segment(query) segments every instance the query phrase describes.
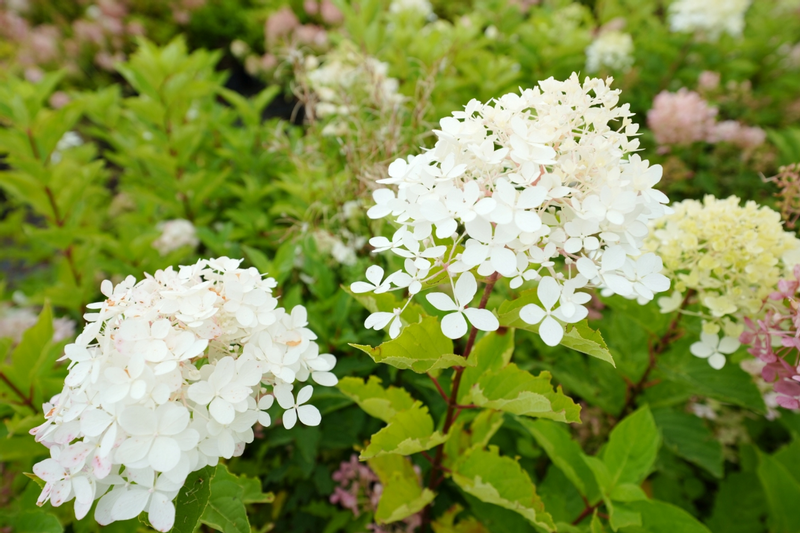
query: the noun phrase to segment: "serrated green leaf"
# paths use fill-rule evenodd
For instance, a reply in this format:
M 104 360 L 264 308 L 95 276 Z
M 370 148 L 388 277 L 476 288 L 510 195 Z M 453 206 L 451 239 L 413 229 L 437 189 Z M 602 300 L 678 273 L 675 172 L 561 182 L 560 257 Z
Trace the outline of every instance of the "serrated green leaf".
M 193 533 L 199 524 L 208 504 L 211 491 L 211 484 L 216 472 L 216 467 L 207 466 L 202 469 L 191 473 L 187 478 L 177 497 L 175 522 L 172 532 L 177 533 Z
M 614 508 L 620 508 L 618 512 L 622 512 L 639 515 L 640 519 L 640 526 L 622 529 L 624 533 L 711 533 L 708 528 L 683 509 L 665 502 L 654 500 L 644 500 L 623 504 L 615 504 Z
M 470 397 L 472 402 L 480 406 L 500 410 L 514 414 L 550 419 L 563 422 L 580 422 L 580 407 L 562 392 L 560 386 L 554 391 L 550 382 L 551 376 L 549 372 L 543 371 L 536 377 L 512 363 L 499 370 L 483 374 L 472 387 Z
M 798 512 L 798 502 L 800 502 L 800 484 L 785 467 L 775 458 L 759 451 L 758 455 L 759 461 L 757 472 L 768 504 L 770 529 L 770 533 L 795 533 L 800 530 L 800 512 Z
M 244 492 L 243 488 L 238 477 L 230 473 L 225 465 L 219 464 L 216 469 L 210 484 L 210 494 L 207 505 L 200 521 L 205 524 L 226 533 L 250 533 L 250 526 L 242 497 Z
M 622 420 L 611 432 L 608 443 L 604 450 L 602 459 L 607 468 L 610 475 L 610 486 L 602 487 L 608 495 L 617 485 L 625 483 L 640 484 L 652 470 L 661 442 L 659 432 L 649 408 L 645 406 Z
M 367 413 L 388 423 L 398 412 L 410 409 L 414 404 L 414 400 L 405 389 L 391 386 L 385 389 L 381 385 L 380 377 L 370 376 L 366 382 L 362 378 L 348 377 L 342 378 L 337 385 L 340 391 L 354 401 Z
M 427 488 L 422 488 L 414 470 L 410 476 L 403 472 L 395 471 L 383 486 L 383 491 L 375 513 L 376 520 L 380 523 L 390 523 L 402 520 L 420 511 L 434 499 L 435 493 Z
M 433 420 L 428 412 L 427 408 L 420 402 L 416 402 L 412 408 L 397 413 L 391 420 L 388 425 L 372 436 L 370 443 L 360 456 L 362 460 L 385 454 L 392 454 L 409 455 L 430 449 L 446 441 L 448 436 L 434 430 Z
M 518 422 L 532 434 L 538 443 L 545 451 L 553 462 L 575 486 L 581 494 L 593 504 L 600 499 L 600 491 L 594 476 L 591 470 L 582 458 L 586 457 L 579 444 L 572 440 L 566 426 L 547 420 L 532 420 L 520 418 Z
M 452 476 L 461 489 L 482 501 L 503 507 L 521 515 L 535 525 L 549 531 L 555 531 L 555 524 L 552 518 L 546 511 L 533 483 L 528 475 L 515 460 L 509 457 L 500 456 L 497 447 L 491 445 L 488 450 L 472 449 L 458 460 L 453 469 Z
M 680 412 L 670 408 L 659 408 L 652 411 L 653 417 L 662 434 L 664 441 L 664 445 L 679 456 L 704 468 L 717 478 L 723 478 L 723 459 L 722 446 L 711 431 L 707 428 L 701 419 L 688 413 Z
M 433 317 L 426 317 L 421 322 L 408 325 L 397 338 L 386 342 L 377 347 L 354 344 L 349 345 L 362 351 L 368 355 L 377 363 L 385 363 L 400 369 L 409 369 L 419 373 L 426 373 L 432 370 L 447 368 L 454 366 L 466 366 L 470 363 L 461 356 L 453 354 L 453 342 L 443 334 L 437 318 Z
M 566 326 L 566 331 L 560 345 L 570 348 L 607 362 L 615 366 L 613 358 L 599 331 L 593 330 L 588 326 L 588 322 L 584 320 L 576 324 Z M 519 309 L 530 303 L 540 304 L 537 294 L 537 289 L 531 289 L 523 292 L 517 299 L 505 302 L 497 309 L 498 319 L 501 327 L 515 328 L 533 332 L 538 334 L 539 325 L 530 325 L 519 318 Z

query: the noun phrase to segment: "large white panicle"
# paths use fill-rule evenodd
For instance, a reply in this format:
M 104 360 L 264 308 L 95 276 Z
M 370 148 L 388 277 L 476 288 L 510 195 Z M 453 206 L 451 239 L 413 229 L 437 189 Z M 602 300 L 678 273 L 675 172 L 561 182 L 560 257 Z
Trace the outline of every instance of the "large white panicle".
M 159 531 L 171 530 L 176 515 L 173 501 L 189 473 L 243 453 L 245 445 L 254 440 L 254 424 L 271 425 L 269 410 L 277 397 L 287 429 L 299 422 L 317 426 L 322 419 L 317 408 L 308 403 L 314 386 L 304 385 L 294 400 L 293 383 L 311 380 L 322 386 L 334 386 L 338 380 L 331 371 L 337 362 L 332 354 L 320 354 L 315 335 L 308 327 L 306 309 L 299 305 L 287 313 L 272 294 L 276 280 L 264 277 L 254 268 L 240 269 L 241 261 L 224 257 L 155 272 L 137 283 L 132 276 L 115 286 L 107 280 L 100 287 L 107 300 L 88 305 L 87 325 L 74 343 L 66 346 L 64 358 L 70 361 L 64 389 L 45 406 L 46 422 L 30 432 L 51 451 L 51 457 L 35 465 L 34 472 L 46 483 L 37 504 L 49 501 L 56 507 L 74 499 L 76 518 L 83 518 L 98 498 L 95 519 L 101 524 L 134 518 L 146 510 L 151 524 Z
M 475 296 L 473 275 L 509 277 L 514 289 L 529 280 L 542 280 L 539 291 L 543 306 L 528 306 L 520 316 L 530 323 L 541 323 L 542 338 L 551 346 L 561 342 L 565 325 L 586 318 L 589 294 L 577 290 L 601 286 L 605 291 L 646 302 L 670 286 L 657 257 L 640 252 L 650 221 L 670 212 L 666 195 L 653 188 L 660 179 L 663 170 L 636 155 L 639 145 L 628 104 L 618 105 L 620 91 L 610 89 L 611 79 L 579 79 L 575 73 L 567 81 L 544 80 L 536 87 L 505 95 L 485 104 L 472 99 L 463 110 L 441 119 L 435 146 L 419 155 L 398 159 L 388 167 L 388 177 L 378 181 L 396 189 L 378 189 L 372 194 L 376 203 L 367 213 L 370 218 L 389 218 L 399 227 L 391 239 L 377 236 L 370 240 L 376 252 L 389 251 L 406 259 L 404 269 L 385 275 L 376 265 L 367 270 L 367 281 L 353 284 L 353 292 L 408 290 L 413 295 L 444 271 L 449 274 L 454 298 L 441 293 L 427 294 L 428 301 L 441 311 L 449 312 L 442 322 L 443 334 L 456 339 L 469 332 L 468 323 L 480 330 L 496 330 L 498 320 L 468 307 Z M 366 323 L 367 328 L 388 328 L 392 339 L 401 333 L 401 308 L 371 314 Z M 557 258 L 564 258 L 566 273 L 556 269 Z

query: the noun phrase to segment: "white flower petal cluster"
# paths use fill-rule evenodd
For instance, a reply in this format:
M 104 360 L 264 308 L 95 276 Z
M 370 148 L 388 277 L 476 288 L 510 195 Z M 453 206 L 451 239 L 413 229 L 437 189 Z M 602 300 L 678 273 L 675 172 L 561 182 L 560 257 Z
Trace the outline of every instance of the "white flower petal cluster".
M 427 299 L 440 310 L 454 312 L 443 321 L 443 333 L 454 338 L 466 332 L 466 320 L 479 329 L 497 327 L 485 316 L 469 312 L 475 270 L 479 276 L 497 275 L 510 278 L 513 289 L 546 273 L 543 303 L 558 300 L 560 308 L 527 312 L 522 319 L 545 323 L 546 339 L 557 344 L 563 333 L 563 324 L 585 318 L 587 295 L 577 290 L 604 286 L 609 292 L 646 302 L 669 287 L 669 280 L 660 274 L 661 262 L 657 256 L 640 252 L 649 222 L 669 212 L 667 196 L 652 187 L 660 180 L 662 169 L 632 153 L 639 145 L 628 104 L 617 107 L 620 91 L 610 89 L 611 80 L 586 79 L 582 84 L 575 73 L 567 81 L 543 80 L 537 87 L 509 94 L 485 104 L 473 99 L 463 110 L 441 120 L 435 146 L 423 154 L 393 161 L 381 183 L 397 187 L 373 192 L 375 203 L 366 214 L 373 219 L 388 217 L 399 227 L 391 237 L 374 237 L 370 241 L 376 252 L 389 251 L 406 259 L 404 268 L 384 277 L 383 270 L 375 266 L 368 269 L 367 282 L 353 284 L 354 292 L 408 289 L 412 295 L 420 291 L 424 282 L 448 271 L 455 297 L 433 294 Z M 402 308 L 371 314 L 365 326 L 379 330 L 387 326 L 393 339 L 400 333 Z M 568 276 L 555 270 L 558 258 L 567 258 Z M 549 317 L 557 322 L 560 333 L 556 334 Z M 464 275 L 473 279 L 462 284 Z
M 735 352 L 740 347 L 740 342 L 735 338 L 727 336 L 720 337 L 716 334 L 711 334 L 705 332 L 701 333 L 700 341 L 693 343 L 690 347 L 690 352 L 697 357 L 707 359 L 708 363 L 715 369 L 720 369 L 726 364 L 726 356 Z
M 108 280 L 100 287 L 107 300 L 87 306 L 97 311 L 86 315 L 88 324 L 73 344 L 66 345 L 64 358 L 70 361 L 64 389 L 44 407 L 46 422 L 30 432 L 51 451 L 51 457 L 35 465 L 34 472 L 46 482 L 38 502 L 57 506 L 74 499 L 76 517 L 83 518 L 98 498 L 95 519 L 101 524 L 133 518 L 147 510 L 151 524 L 159 531 L 171 530 L 175 515 L 173 501 L 189 473 L 243 453 L 246 444 L 254 440 L 254 424 L 271 425 L 268 410 L 276 399 L 283 410 L 283 425 L 290 429 L 298 420 L 307 425 L 319 425 L 321 417 L 316 407 L 307 403 L 314 387 L 305 385 L 294 400 L 292 383 L 311 380 L 323 386 L 334 386 L 338 380 L 331 372 L 336 362 L 334 355 L 320 354 L 315 335 L 308 327 L 306 310 L 299 305 L 287 313 L 272 294 L 276 280 L 264 277 L 254 268 L 240 269 L 241 261 L 224 257 L 159 271 L 137 283 L 132 276 L 115 286 Z
M 669 6 L 669 20 L 672 31 L 685 32 L 698 32 L 706 35 L 712 39 L 717 39 L 723 32 L 735 37 L 741 36 L 745 25 L 744 15 L 753 0 L 677 0 Z
M 200 242 L 197 236 L 196 228 L 191 221 L 183 219 L 175 219 L 159 223 L 158 228 L 162 233 L 151 245 L 163 256 L 182 247 L 187 246 L 195 249 Z
M 325 136 L 340 136 L 347 132 L 347 117 L 356 113 L 361 109 L 367 108 L 384 112 L 390 112 L 402 104 L 404 97 L 399 91 L 399 80 L 388 75 L 388 64 L 365 54 L 349 43 L 344 43 L 324 58 L 321 65 L 316 57 L 310 55 L 306 60 L 305 81 L 317 100 L 313 106 L 313 111 L 317 118 L 329 120 L 322 132 Z
M 629 70 L 633 64 L 634 60 L 633 56 L 634 46 L 631 35 L 620 31 L 603 31 L 586 49 L 586 67 L 588 72 L 597 72 L 604 68 L 622 72 Z

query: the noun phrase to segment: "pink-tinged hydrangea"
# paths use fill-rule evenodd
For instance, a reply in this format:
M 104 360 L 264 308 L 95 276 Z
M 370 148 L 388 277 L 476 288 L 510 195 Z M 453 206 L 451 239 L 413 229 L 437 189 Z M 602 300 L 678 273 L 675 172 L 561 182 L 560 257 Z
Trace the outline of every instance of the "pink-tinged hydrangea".
M 441 324 L 444 335 L 456 339 L 468 333 L 468 324 L 486 332 L 498 328 L 498 321 L 487 311 L 471 307 L 477 291 L 475 276 L 508 277 L 514 289 L 527 281 L 544 279 L 546 293 L 562 303 L 539 312 L 530 306 L 521 318 L 544 323 L 542 336 L 549 343 L 559 343 L 566 324 L 586 318 L 588 295 L 583 289 L 603 287 L 606 291 L 645 302 L 669 288 L 669 280 L 659 273 L 662 262 L 640 250 L 648 230 L 648 222 L 669 212 L 667 196 L 654 188 L 661 178 L 662 168 L 639 158 L 637 132 L 628 104 L 618 106 L 620 91 L 610 89 L 611 80 L 586 78 L 582 83 L 575 73 L 567 80 L 546 79 L 533 88 L 507 94 L 486 104 L 473 99 L 463 109 L 441 120 L 434 147 L 418 155 L 395 160 L 388 168 L 388 177 L 377 182 L 393 187 L 373 191 L 374 204 L 366 213 L 371 219 L 389 218 L 397 229 L 391 237 L 379 236 L 369 240 L 377 253 L 390 252 L 405 259 L 404 269 L 386 275 L 375 265 L 367 270 L 367 281 L 352 284 L 353 292 L 408 290 L 413 296 L 435 279 L 450 285 L 453 296 L 441 292 L 425 295 L 431 305 L 447 313 Z M 410 298 L 400 308 L 379 310 L 368 317 L 365 327 L 379 329 L 389 327 L 389 335 L 395 339 L 402 329 L 401 315 Z M 567 274 L 557 268 L 562 258 L 566 258 Z
M 665 146 L 676 145 L 688 145 L 695 142 L 707 140 L 715 125 L 717 110 L 709 105 L 698 93 L 682 87 L 678 92 L 674 93 L 663 91 L 654 97 L 653 106 L 647 113 L 647 123 L 659 145 Z
M 777 404 L 787 409 L 800 410 L 800 291 L 800 263 L 793 268 L 794 279 L 783 279 L 778 283 L 777 290 L 771 293 L 768 300 L 764 303 L 764 310 L 760 317 L 746 319 L 747 329 L 739 336 L 742 343 L 749 345 L 748 351 L 763 363 L 761 374 L 765 381 L 772 384 L 777 395 L 775 399 Z
M 160 270 L 137 283 L 132 276 L 115 286 L 107 280 L 100 287 L 107 300 L 86 306 L 96 312 L 85 315 L 88 323 L 75 342 L 66 346 L 64 358 L 70 361 L 64 389 L 44 406 L 46 422 L 30 431 L 38 441 L 50 448 L 51 457 L 35 465 L 34 472 L 46 483 L 37 504 L 60 505 L 74 499 L 76 518 L 83 518 L 97 499 L 96 520 L 102 525 L 148 513 L 150 523 L 159 531 L 171 530 L 175 517 L 174 499 L 189 473 L 243 453 L 245 444 L 254 441 L 254 424 L 270 425 L 269 409 L 277 396 L 286 429 L 299 421 L 309 426 L 321 423 L 319 410 L 308 403 L 314 388 L 306 384 L 293 398 L 293 382 L 312 380 L 323 386 L 334 386 L 338 380 L 331 372 L 337 360 L 331 354 L 320 354 L 304 308 L 298 305 L 288 313 L 272 294 L 276 280 L 263 277 L 255 268 L 239 269 L 241 261 L 223 257 L 173 269 Z

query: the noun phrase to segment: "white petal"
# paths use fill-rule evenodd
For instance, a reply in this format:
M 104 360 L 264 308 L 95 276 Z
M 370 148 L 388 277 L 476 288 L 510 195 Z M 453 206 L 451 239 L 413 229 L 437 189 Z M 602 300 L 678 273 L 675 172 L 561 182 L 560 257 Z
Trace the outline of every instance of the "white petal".
M 148 518 L 150 523 L 157 531 L 166 532 L 173 528 L 175 518 L 175 508 L 172 502 L 168 499 L 166 495 L 160 492 L 155 492 L 152 497 L 148 513 Z
M 463 306 L 468 305 L 474 297 L 477 292 L 477 283 L 474 276 L 471 272 L 468 271 L 461 274 L 455 285 L 454 295 L 458 303 Z M 449 310 L 447 309 L 440 309 L 441 310 Z
M 690 347 L 690 352 L 694 355 L 701 358 L 708 358 L 714 351 L 711 347 L 706 344 L 702 342 L 694 342 Z
M 384 272 L 383 268 L 377 265 L 373 265 L 366 269 L 366 278 L 375 286 L 380 285 L 383 278 Z
M 326 371 L 318 371 L 310 373 L 312 378 L 316 383 L 321 385 L 330 387 L 334 386 L 338 383 L 338 379 L 333 373 Z
M 295 402 L 294 397 L 289 386 L 282 386 L 278 385 L 273 388 L 273 393 L 280 406 L 284 409 L 288 409 L 294 406 Z
M 527 304 L 520 310 L 519 315 L 520 319 L 529 324 L 534 325 L 539 323 L 546 316 L 546 312 L 542 308 L 535 304 Z
M 180 433 L 188 426 L 190 419 L 189 411 L 186 407 L 173 403 L 167 403 L 157 408 L 156 413 L 159 419 L 158 428 L 159 433 L 163 435 L 174 435 Z
M 721 339 L 718 347 L 718 351 L 723 354 L 731 354 L 735 352 L 740 346 L 740 342 L 736 339 L 731 337 L 726 336 Z
M 150 465 L 154 470 L 162 472 L 171 470 L 177 465 L 180 460 L 181 454 L 181 450 L 175 440 L 169 437 L 164 437 L 160 436 L 155 438 L 149 453 L 148 458 Z
M 295 409 L 290 409 L 284 412 L 282 419 L 285 429 L 289 429 L 293 428 L 297 421 L 297 413 Z
M 33 470 L 38 477 L 46 482 L 53 483 L 64 478 L 66 471 L 56 459 L 48 458 L 34 465 Z
M 145 457 L 149 451 L 152 442 L 152 438 L 146 437 L 134 437 L 124 441 L 117 449 L 114 455 L 115 461 L 124 465 L 133 464 Z
M 563 326 L 550 316 L 547 316 L 542 322 L 539 328 L 539 333 L 543 341 L 549 346 L 557 346 L 563 338 L 564 330 Z
M 550 310 L 559 299 L 561 292 L 561 288 L 558 282 L 554 278 L 547 276 L 541 279 L 537 290 L 537 294 L 545 310 Z
M 307 402 L 311 397 L 313 393 L 313 386 L 309 385 L 305 385 L 297 394 L 297 404 L 303 404 Z
M 269 409 L 273 405 L 275 397 L 271 395 L 263 395 L 259 400 L 257 404 L 259 409 L 264 410 Z
M 461 312 L 454 312 L 444 317 L 441 322 L 441 328 L 444 335 L 451 339 L 457 339 L 462 337 L 466 334 L 468 327 L 466 320 Z
M 139 405 L 129 405 L 123 410 L 118 419 L 120 425 L 128 434 L 138 436 L 153 435 L 156 430 L 156 419 L 154 411 L 143 406 Z
M 99 501 L 94 513 L 95 520 L 101 525 L 107 525 L 115 520 L 111 513 L 112 509 L 116 502 L 126 491 L 126 489 L 120 488 L 115 488 L 103 496 Z
M 358 281 L 360 282 L 355 282 L 351 284 L 350 288 L 352 292 L 357 294 L 369 292 L 374 290 L 375 286 L 371 284 L 364 282 Z
M 300 420 L 304 425 L 309 426 L 318 426 L 321 421 L 321 415 L 319 411 L 315 406 L 311 405 L 301 405 L 297 410 L 297 414 Z
M 211 402 L 215 396 L 215 392 L 211 384 L 206 381 L 199 381 L 189 386 L 187 393 L 188 397 L 193 401 L 204 406 Z
M 491 311 L 484 309 L 469 308 L 464 310 L 464 313 L 472 325 L 476 328 L 482 331 L 496 331 L 499 327 L 499 322 L 496 316 Z
M 223 425 L 231 424 L 235 417 L 235 411 L 232 405 L 228 402 L 219 398 L 215 398 L 209 405 L 209 414 L 218 422 Z
M 145 508 L 150 498 L 150 494 L 148 490 L 140 488 L 131 488 L 121 495 L 114 504 L 111 510 L 111 515 L 114 520 L 126 520 L 136 518 Z
M 715 353 L 710 357 L 708 359 L 709 365 L 713 368 L 718 370 L 725 366 L 726 360 L 725 356 L 719 353 Z
M 454 311 L 458 309 L 458 307 L 452 299 L 446 294 L 437 292 L 438 293 L 430 293 L 426 295 L 426 299 L 437 309 L 443 311 Z

